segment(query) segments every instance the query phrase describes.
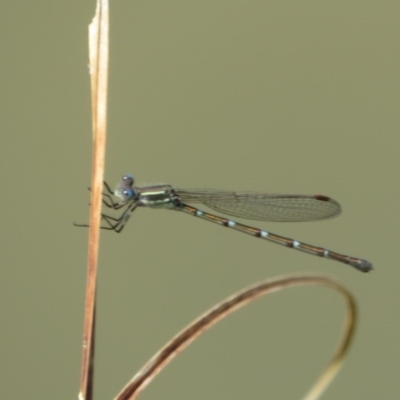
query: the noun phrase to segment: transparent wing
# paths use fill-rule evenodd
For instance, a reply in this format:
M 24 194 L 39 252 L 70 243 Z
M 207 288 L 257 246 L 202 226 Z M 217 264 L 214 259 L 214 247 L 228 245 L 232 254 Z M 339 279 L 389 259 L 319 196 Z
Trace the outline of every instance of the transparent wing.
M 267 194 L 255 192 L 241 192 L 225 191 L 206 189 L 176 189 L 177 194 L 183 203 L 200 203 L 214 210 L 226 214 L 247 219 L 283 222 L 310 221 L 330 218 L 336 216 L 341 212 L 341 205 L 333 199 L 322 195 L 297 195 L 275 194 Z

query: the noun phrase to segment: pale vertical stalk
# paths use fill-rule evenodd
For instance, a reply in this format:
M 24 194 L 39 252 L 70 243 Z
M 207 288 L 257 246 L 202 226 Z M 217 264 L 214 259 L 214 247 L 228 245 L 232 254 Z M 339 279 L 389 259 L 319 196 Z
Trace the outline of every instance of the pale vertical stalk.
M 79 399 L 84 400 L 91 400 L 93 396 L 93 379 L 95 320 L 95 311 L 98 253 L 99 245 L 102 183 L 104 175 L 106 139 L 107 88 L 108 72 L 108 43 L 109 21 L 109 9 L 107 0 L 97 0 L 95 15 L 89 27 L 89 59 L 91 83 L 93 138 L 93 150 L 90 211 L 88 260 L 83 343 L 81 377 Z

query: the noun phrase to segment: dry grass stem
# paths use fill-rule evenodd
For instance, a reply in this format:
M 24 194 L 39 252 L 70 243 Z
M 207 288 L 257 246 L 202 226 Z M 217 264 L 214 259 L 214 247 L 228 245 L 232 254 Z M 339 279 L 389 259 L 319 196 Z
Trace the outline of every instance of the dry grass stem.
M 294 286 L 313 285 L 321 285 L 326 286 L 340 293 L 345 298 L 347 313 L 342 336 L 336 351 L 322 374 L 305 397 L 306 400 L 317 400 L 340 369 L 355 333 L 357 310 L 355 300 L 349 291 L 340 284 L 330 278 L 322 276 L 303 275 L 301 276 L 284 276 L 258 283 L 235 294 L 209 310 L 184 329 L 151 358 L 114 399 L 119 400 L 132 400 L 136 398 L 165 366 L 200 335 L 228 315 L 252 301 L 264 295 Z
M 89 56 L 91 83 L 92 105 L 93 141 L 93 153 L 90 209 L 88 262 L 85 309 L 83 343 L 81 377 L 79 399 L 84 400 L 91 400 L 93 396 L 94 335 L 95 331 L 95 311 L 97 272 L 98 251 L 99 245 L 102 183 L 104 175 L 106 139 L 107 88 L 108 74 L 108 33 L 109 29 L 108 0 L 97 0 L 95 17 L 89 27 Z

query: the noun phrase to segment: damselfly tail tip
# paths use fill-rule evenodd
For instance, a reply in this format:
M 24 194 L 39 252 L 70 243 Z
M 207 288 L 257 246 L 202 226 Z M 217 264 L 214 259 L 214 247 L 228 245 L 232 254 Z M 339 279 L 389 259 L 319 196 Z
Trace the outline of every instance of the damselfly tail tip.
M 368 272 L 374 269 L 373 264 L 370 262 L 366 260 L 361 259 L 355 264 L 357 265 L 352 265 L 362 272 Z

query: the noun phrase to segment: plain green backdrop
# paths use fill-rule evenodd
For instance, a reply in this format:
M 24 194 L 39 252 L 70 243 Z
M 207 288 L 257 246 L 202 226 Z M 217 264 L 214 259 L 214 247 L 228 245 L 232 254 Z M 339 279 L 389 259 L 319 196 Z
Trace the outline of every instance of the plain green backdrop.
M 377 270 L 364 275 L 344 265 L 296 252 L 174 212 L 139 209 L 121 235 L 102 231 L 99 273 L 95 399 L 109 399 L 172 336 L 202 312 L 239 289 L 260 280 L 282 274 L 308 272 L 328 274 L 346 285 L 357 297 L 360 313 L 357 337 L 343 369 L 323 399 L 396 399 L 399 395 L 399 287 L 399 88 L 399 1 L 227 1 L 136 0 L 111 2 L 109 104 L 106 179 L 113 187 L 124 173 L 133 173 L 139 184 L 168 183 L 178 186 L 288 193 L 312 193 L 332 196 L 344 206 L 341 217 L 325 222 L 291 224 L 255 223 L 267 230 L 373 261 Z M 0 236 L 0 399 L 76 399 L 79 380 L 88 230 L 73 227 L 72 221 L 87 222 L 91 160 L 91 114 L 87 48 L 87 27 L 94 13 L 95 1 L 39 1 L 0 2 L 0 111 L 1 213 Z M 343 301 L 327 289 L 302 287 L 264 298 L 238 312 L 204 335 L 162 372 L 142 395 L 141 399 L 300 399 L 323 368 L 337 342 L 344 315 Z

